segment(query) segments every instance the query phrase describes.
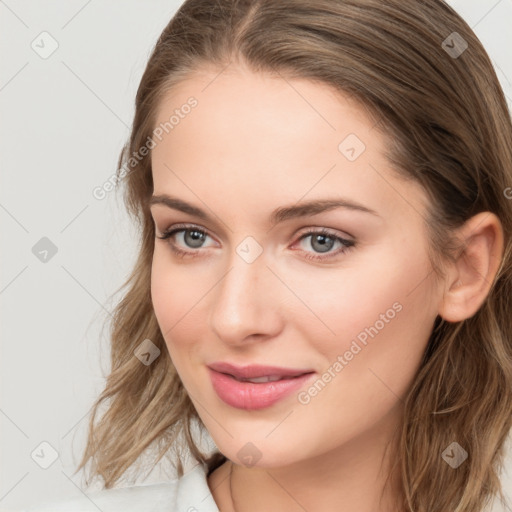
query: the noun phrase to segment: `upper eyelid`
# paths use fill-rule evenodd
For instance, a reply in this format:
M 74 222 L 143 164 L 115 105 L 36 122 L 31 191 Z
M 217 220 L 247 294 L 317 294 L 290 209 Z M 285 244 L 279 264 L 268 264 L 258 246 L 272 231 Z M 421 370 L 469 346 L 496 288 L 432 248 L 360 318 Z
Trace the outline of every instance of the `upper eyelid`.
M 183 225 L 179 223 L 173 225 L 168 228 L 166 228 L 161 232 L 164 234 L 167 232 L 174 231 L 175 233 L 183 231 L 193 230 L 195 229 L 203 232 L 211 238 L 215 239 L 216 237 L 212 235 L 208 229 L 202 226 L 193 224 L 189 224 Z
M 336 210 L 356 212 L 362 213 L 358 207 L 354 209 L 350 208 L 335 207 L 313 213 L 307 213 L 294 217 L 283 219 L 272 225 L 271 230 L 282 223 L 286 225 L 292 222 L 299 222 L 304 224 L 310 221 L 314 223 L 313 218 L 327 214 Z M 169 208 L 165 208 L 160 202 L 151 203 L 149 208 L 151 217 L 155 223 L 159 221 L 158 220 L 160 213 L 156 212 L 176 211 L 173 207 Z M 232 232 L 232 230 L 223 221 L 224 227 L 214 219 L 209 218 L 205 219 L 200 218 L 202 222 L 211 222 L 215 229 L 219 230 L 224 236 L 226 232 L 224 228 Z M 369 213 L 375 213 L 375 215 L 370 215 L 374 219 L 378 219 L 383 222 L 383 218 L 371 210 L 363 208 L 363 211 L 367 211 Z M 201 217 L 193 213 L 184 212 L 186 216 Z M 348 232 L 344 231 L 349 237 L 356 238 L 355 236 Z M 197 226 L 208 232 L 208 229 L 198 225 Z M 319 226 L 314 227 L 320 229 L 326 227 L 321 225 Z M 196 225 L 192 219 L 189 223 Z M 333 228 L 325 228 L 328 229 L 335 229 Z

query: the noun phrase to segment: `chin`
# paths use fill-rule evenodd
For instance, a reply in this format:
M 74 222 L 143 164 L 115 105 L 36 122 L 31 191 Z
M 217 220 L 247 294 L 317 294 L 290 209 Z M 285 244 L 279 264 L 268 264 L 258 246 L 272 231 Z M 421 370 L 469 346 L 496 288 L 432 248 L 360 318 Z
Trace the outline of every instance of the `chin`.
M 301 444 L 294 443 L 287 446 L 277 446 L 269 440 L 260 441 L 256 439 L 255 441 L 238 440 L 229 442 L 229 446 L 224 447 L 217 445 L 222 454 L 234 463 L 248 468 L 271 469 L 291 465 L 303 459 L 305 454 L 302 448 L 298 454 L 297 446 Z

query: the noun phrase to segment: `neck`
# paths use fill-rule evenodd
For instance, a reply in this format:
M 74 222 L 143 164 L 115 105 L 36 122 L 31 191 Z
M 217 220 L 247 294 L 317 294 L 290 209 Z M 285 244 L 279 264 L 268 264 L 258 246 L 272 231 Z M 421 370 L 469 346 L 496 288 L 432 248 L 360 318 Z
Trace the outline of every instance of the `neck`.
M 398 466 L 391 472 L 392 456 L 395 452 L 397 438 L 393 436 L 396 428 L 380 425 L 334 450 L 311 459 L 303 460 L 285 466 L 266 468 L 245 466 L 228 462 L 230 475 L 226 480 L 226 492 L 231 496 L 222 503 L 221 512 L 261 512 L 271 510 L 281 510 L 287 512 L 300 512 L 321 510 L 327 512 L 341 512 L 357 510 L 359 512 L 398 512 L 396 502 L 400 492 Z

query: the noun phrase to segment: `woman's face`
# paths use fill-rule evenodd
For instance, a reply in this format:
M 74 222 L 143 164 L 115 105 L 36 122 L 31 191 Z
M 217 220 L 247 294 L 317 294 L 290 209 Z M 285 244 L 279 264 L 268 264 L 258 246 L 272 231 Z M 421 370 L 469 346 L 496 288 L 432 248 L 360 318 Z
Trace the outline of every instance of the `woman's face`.
M 393 174 L 383 155 L 387 145 L 364 108 L 323 84 L 257 75 L 239 67 L 222 72 L 204 70 L 173 89 L 160 105 L 152 152 L 154 196 L 172 198 L 174 202 L 154 200 L 151 207 L 157 238 L 169 230 L 181 229 L 167 239 L 155 238 L 151 291 L 156 316 L 173 362 L 201 418 L 221 452 L 234 462 L 263 467 L 282 466 L 375 439 L 395 426 L 403 398 L 412 383 L 437 315 L 441 292 L 434 279 L 427 255 L 426 196 L 416 183 L 402 181 Z M 208 367 L 225 362 L 243 368 L 249 365 L 278 366 L 281 370 L 250 371 L 246 376 L 273 375 L 279 382 L 242 382 Z M 304 376 L 283 378 L 283 368 Z M 338 200 L 338 206 L 324 206 Z

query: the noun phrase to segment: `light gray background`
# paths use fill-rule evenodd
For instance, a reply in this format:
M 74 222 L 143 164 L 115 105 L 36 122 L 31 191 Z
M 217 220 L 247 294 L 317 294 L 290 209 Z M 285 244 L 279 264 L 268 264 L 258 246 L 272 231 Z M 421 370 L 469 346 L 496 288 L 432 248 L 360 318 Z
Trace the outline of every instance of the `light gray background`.
M 108 368 L 108 328 L 101 332 L 102 323 L 114 306 L 106 300 L 125 280 L 135 259 L 135 232 L 122 206 L 122 195 L 111 191 L 103 201 L 93 198 L 92 189 L 104 183 L 115 171 L 119 152 L 129 133 L 136 89 L 153 44 L 180 4 L 177 0 L 49 1 L 0 0 L 0 37 L 1 47 L 0 88 L 0 149 L 1 161 L 0 220 L 2 227 L 2 253 L 0 281 L 1 320 L 1 406 L 0 510 L 5 511 L 81 494 L 83 474 L 73 474 L 83 449 L 89 409 L 104 385 L 104 373 Z M 449 1 L 474 29 L 490 55 L 509 102 L 512 107 L 512 0 L 455 0 Z M 59 251 L 44 264 L 31 251 L 42 237 L 48 237 Z M 46 30 L 58 44 L 57 50 L 45 60 L 30 47 L 44 37 L 47 50 L 51 41 L 40 33 Z M 34 461 L 44 462 L 51 452 L 40 443 L 49 442 L 59 456 L 47 470 Z M 507 472 L 502 478 L 508 495 L 512 497 L 512 481 Z M 165 473 L 155 472 L 145 483 L 168 478 Z

